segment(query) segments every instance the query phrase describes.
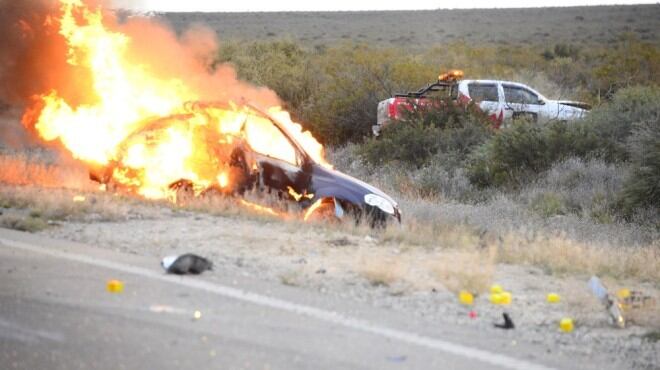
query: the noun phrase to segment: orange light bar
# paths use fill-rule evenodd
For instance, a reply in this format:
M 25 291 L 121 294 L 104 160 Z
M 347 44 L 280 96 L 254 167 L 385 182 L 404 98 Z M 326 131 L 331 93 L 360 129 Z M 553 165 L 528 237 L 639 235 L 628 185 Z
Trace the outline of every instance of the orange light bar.
M 439 81 L 448 81 L 446 82 L 452 81 L 456 81 L 462 79 L 464 76 L 464 72 L 461 70 L 456 69 L 452 69 L 445 73 L 441 74 L 438 78 Z

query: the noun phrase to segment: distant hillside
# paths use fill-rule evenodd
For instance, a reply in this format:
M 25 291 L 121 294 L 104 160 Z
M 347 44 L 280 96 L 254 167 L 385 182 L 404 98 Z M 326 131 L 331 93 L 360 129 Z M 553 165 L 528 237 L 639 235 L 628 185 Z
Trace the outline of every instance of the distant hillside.
M 158 15 L 180 31 L 192 23 L 203 23 L 216 30 L 221 39 L 277 39 L 286 38 L 298 41 L 310 46 L 329 44 L 350 40 L 386 46 L 422 47 L 459 40 L 475 43 L 517 44 L 522 43 L 544 44 L 567 43 L 606 44 L 612 42 L 624 32 L 630 32 L 649 42 L 658 43 L 660 32 L 660 4 L 650 5 L 582 7 L 559 8 L 400 11 L 247 13 L 167 13 Z

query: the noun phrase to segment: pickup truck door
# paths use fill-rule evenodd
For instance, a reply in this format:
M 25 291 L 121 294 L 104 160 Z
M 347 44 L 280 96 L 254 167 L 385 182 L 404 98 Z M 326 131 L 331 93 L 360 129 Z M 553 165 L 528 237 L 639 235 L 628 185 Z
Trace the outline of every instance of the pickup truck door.
M 528 119 L 534 122 L 538 122 L 540 117 L 544 121 L 547 117 L 543 114 L 542 107 L 545 103 L 536 93 L 522 86 L 512 85 L 504 83 L 502 85 L 505 102 L 505 109 L 511 112 L 512 119 Z
M 500 92 L 497 83 L 492 82 L 470 82 L 468 85 L 468 92 L 470 97 L 475 103 L 479 105 L 480 109 L 489 115 L 496 124 L 497 128 L 502 123 L 503 113 L 502 101 L 500 97 Z

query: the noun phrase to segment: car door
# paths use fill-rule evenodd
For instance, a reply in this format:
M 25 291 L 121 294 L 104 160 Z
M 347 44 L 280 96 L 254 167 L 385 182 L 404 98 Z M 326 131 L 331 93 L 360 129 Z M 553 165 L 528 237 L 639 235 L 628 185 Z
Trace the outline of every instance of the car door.
M 244 127 L 244 131 L 248 144 L 253 151 L 259 166 L 261 183 L 270 188 L 285 192 L 290 188 L 301 194 L 305 192 L 309 186 L 311 173 L 305 170 L 305 157 L 280 128 L 275 125 L 269 118 L 255 115 L 249 117 Z
M 502 85 L 505 102 L 505 109 L 512 111 L 512 119 L 527 119 L 536 122 L 539 120 L 539 116 L 542 112 L 541 111 L 542 105 L 545 104 L 538 94 L 525 87 L 517 85 L 503 83 Z
M 503 117 L 503 113 L 501 101 L 499 94 L 498 84 L 494 82 L 480 82 L 477 81 L 468 83 L 468 91 L 470 99 L 476 104 L 478 104 L 481 110 L 490 116 L 493 121 L 496 122 L 496 127 L 501 124 Z

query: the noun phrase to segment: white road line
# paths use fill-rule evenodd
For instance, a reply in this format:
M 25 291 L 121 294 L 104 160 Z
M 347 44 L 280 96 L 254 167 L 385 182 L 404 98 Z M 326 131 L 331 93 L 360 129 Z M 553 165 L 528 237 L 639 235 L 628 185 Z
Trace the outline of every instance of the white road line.
M 200 280 L 184 279 L 147 269 L 78 254 L 40 247 L 22 242 L 0 238 L 0 246 L 8 247 L 87 264 L 175 284 L 208 292 L 258 305 L 295 313 L 349 328 L 369 333 L 398 341 L 438 350 L 472 360 L 477 360 L 507 369 L 526 370 L 550 370 L 551 368 L 523 360 L 470 347 L 410 332 L 390 328 L 340 314 L 336 312 L 325 310 L 235 288 L 212 283 Z

